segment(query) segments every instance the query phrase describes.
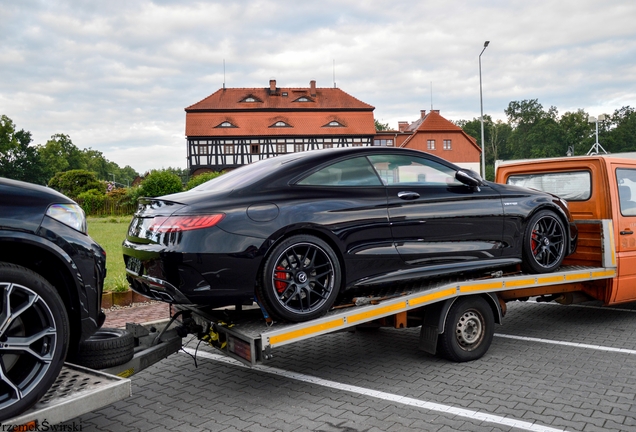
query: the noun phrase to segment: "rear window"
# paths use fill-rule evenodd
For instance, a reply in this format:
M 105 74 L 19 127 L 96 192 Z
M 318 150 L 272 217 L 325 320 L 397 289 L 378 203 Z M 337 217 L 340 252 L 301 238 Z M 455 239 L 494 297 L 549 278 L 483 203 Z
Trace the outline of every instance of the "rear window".
M 574 171 L 572 172 L 544 173 L 539 173 L 515 175 L 510 176 L 507 180 L 508 184 L 534 189 L 554 194 L 568 201 L 584 201 L 589 199 L 591 195 L 591 174 L 587 171 Z

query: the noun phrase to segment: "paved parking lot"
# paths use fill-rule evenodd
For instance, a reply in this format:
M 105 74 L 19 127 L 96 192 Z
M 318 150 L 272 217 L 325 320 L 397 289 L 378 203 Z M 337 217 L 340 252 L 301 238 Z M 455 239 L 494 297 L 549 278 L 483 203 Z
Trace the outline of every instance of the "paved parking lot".
M 419 329 L 397 330 L 385 329 L 369 332 L 347 332 L 323 336 L 276 349 L 274 359 L 261 367 L 250 369 L 220 355 L 213 349 L 201 345 L 197 358 L 198 368 L 187 353 L 175 354 L 133 377 L 133 397 L 69 422 L 88 430 L 167 431 L 272 431 L 369 432 L 419 430 L 428 431 L 502 431 L 521 430 L 544 431 L 636 431 L 636 305 L 607 308 L 514 302 L 508 304 L 508 313 L 502 326 L 497 326 L 494 341 L 488 353 L 481 360 L 460 364 L 448 362 L 416 350 Z M 197 345 L 191 341 L 187 350 L 192 351 Z

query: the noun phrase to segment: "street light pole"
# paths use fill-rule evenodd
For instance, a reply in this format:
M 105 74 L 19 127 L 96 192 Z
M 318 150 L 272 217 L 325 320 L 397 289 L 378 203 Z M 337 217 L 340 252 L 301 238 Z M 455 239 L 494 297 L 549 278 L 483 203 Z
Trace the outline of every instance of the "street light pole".
M 481 60 L 481 56 L 489 44 L 489 41 L 485 41 L 483 48 L 479 56 L 479 70 L 480 92 L 480 102 L 481 114 L 480 118 L 481 122 L 481 146 L 482 150 L 481 157 L 481 174 L 484 179 L 486 177 L 485 170 L 485 158 L 484 135 L 484 130 L 483 107 L 482 84 Z

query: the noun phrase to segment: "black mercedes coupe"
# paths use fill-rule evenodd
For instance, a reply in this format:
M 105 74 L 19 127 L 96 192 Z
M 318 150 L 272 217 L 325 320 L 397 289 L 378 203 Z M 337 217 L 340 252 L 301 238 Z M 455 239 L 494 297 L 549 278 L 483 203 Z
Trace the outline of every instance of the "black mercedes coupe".
M 189 191 L 156 198 L 142 198 L 122 246 L 128 278 L 134 291 L 165 302 L 215 307 L 259 303 L 275 319 L 300 322 L 325 314 L 344 290 L 397 283 L 449 274 L 519 265 L 528 273 L 553 272 L 576 247 L 577 231 L 564 201 L 552 194 L 484 181 L 480 176 L 427 153 L 409 149 L 386 147 L 354 147 L 287 154 L 240 167 Z

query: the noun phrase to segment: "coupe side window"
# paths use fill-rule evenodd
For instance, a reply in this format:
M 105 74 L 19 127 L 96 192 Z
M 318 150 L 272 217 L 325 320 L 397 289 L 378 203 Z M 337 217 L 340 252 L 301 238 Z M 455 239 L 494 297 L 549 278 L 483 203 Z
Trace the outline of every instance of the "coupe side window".
M 437 186 L 459 186 L 463 184 L 455 179 L 456 171 L 451 168 L 437 162 L 423 158 L 413 156 L 393 155 L 379 155 L 375 156 L 370 156 L 369 159 L 380 176 L 384 184 L 389 185 L 413 185 L 424 186 L 428 185 Z
M 325 186 L 381 186 L 382 184 L 378 176 L 369 162 L 365 157 L 358 157 L 338 162 L 321 169 L 306 177 L 297 183 L 299 185 Z

